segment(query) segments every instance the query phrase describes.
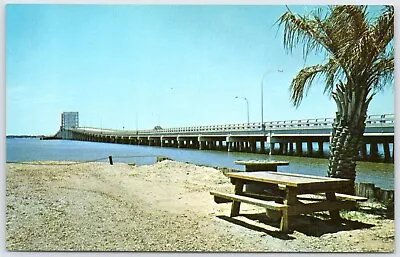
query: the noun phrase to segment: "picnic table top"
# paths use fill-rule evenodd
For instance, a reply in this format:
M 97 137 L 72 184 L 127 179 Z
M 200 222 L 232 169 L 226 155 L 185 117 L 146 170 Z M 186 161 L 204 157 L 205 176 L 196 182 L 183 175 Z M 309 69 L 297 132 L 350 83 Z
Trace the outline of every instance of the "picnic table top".
M 345 179 L 316 176 L 300 174 L 288 173 L 275 172 L 261 171 L 256 171 L 254 172 L 231 172 L 224 174 L 228 177 L 250 181 L 254 181 L 272 184 L 277 184 L 299 189 L 299 190 L 320 191 L 332 190 L 344 188 L 352 185 L 351 180 Z
M 247 165 L 271 165 L 282 166 L 289 165 L 289 162 L 285 161 L 266 160 L 265 160 L 236 160 L 235 163 L 236 164 L 249 166 Z

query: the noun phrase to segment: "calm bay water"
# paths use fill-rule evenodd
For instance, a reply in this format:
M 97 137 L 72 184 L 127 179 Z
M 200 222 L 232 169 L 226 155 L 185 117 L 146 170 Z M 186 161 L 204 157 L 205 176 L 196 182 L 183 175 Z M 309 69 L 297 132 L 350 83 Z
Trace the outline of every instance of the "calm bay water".
M 81 161 L 97 160 L 103 158 L 101 161 L 108 161 L 107 156 L 112 155 L 114 162 L 134 162 L 138 165 L 143 165 L 155 163 L 156 156 L 166 156 L 177 161 L 188 162 L 203 165 L 232 168 L 243 170 L 242 166 L 234 164 L 234 160 L 248 160 L 252 159 L 271 160 L 280 160 L 289 161 L 289 166 L 278 167 L 279 171 L 291 173 L 299 173 L 313 175 L 326 176 L 328 161 L 324 159 L 309 158 L 288 156 L 271 156 L 262 154 L 240 153 L 231 153 L 220 151 L 202 151 L 191 149 L 182 149 L 129 145 L 62 140 L 41 140 L 34 138 L 8 138 L 6 141 L 6 162 L 43 161 L 56 160 Z M 373 183 L 377 186 L 386 189 L 394 189 L 394 164 L 382 163 L 358 162 L 356 182 L 368 182 Z

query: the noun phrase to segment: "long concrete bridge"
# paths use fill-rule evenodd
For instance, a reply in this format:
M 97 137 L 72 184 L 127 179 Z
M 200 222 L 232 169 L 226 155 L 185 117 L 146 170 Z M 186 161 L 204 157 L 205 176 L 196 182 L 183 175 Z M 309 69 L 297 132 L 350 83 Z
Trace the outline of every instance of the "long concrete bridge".
M 192 148 L 202 150 L 216 150 L 250 152 L 304 156 L 323 156 L 323 142 L 330 142 L 333 118 L 320 118 L 314 119 L 277 121 L 250 123 L 172 128 L 156 128 L 149 130 L 121 130 L 86 127 L 64 128 L 63 125 L 57 134 L 64 139 L 125 144 L 156 146 L 161 147 Z M 385 114 L 383 115 L 371 115 L 367 117 L 363 145 L 360 150 L 360 159 L 376 160 L 379 156 L 378 151 L 378 144 L 383 144 L 384 161 L 393 161 L 393 151 L 390 151 L 390 144 L 394 145 L 394 114 Z M 306 148 L 303 152 L 303 142 Z M 369 144 L 369 151 L 366 150 Z

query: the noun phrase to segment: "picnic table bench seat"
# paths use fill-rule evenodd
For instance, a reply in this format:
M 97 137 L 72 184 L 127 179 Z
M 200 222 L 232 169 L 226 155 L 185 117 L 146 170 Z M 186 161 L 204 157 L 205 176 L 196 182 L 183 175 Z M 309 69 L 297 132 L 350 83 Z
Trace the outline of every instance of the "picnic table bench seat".
M 364 202 L 368 200 L 368 198 L 359 196 L 345 194 L 339 193 L 335 193 L 336 199 L 339 200 L 345 200 L 357 202 Z M 303 194 L 297 195 L 297 198 L 301 200 L 312 200 L 310 201 L 316 200 L 314 201 L 326 200 L 326 198 L 325 193 L 318 193 L 314 194 Z
M 337 199 L 346 200 L 354 201 L 359 202 L 359 201 L 363 202 L 368 200 L 368 198 L 359 196 L 345 194 L 339 193 L 335 193 Z
M 265 208 L 271 210 L 280 211 L 288 209 L 288 205 L 278 202 L 284 199 L 283 198 L 277 197 L 272 197 L 272 201 L 270 196 L 265 196 L 257 194 L 249 194 L 245 192 L 241 195 L 211 191 L 210 194 L 214 196 L 214 201 L 217 203 L 225 203 L 234 201 L 241 202 L 254 205 Z M 335 193 L 336 197 L 336 201 L 328 201 L 323 193 L 318 194 L 303 194 L 297 196 L 298 200 L 319 201 L 326 201 L 326 203 L 351 202 L 366 201 L 368 198 L 357 196 Z M 309 209 L 314 211 L 316 210 L 315 207 Z M 351 206 L 350 204 L 346 206 Z
M 288 206 L 284 204 L 277 203 L 274 201 L 263 200 L 243 195 L 239 195 L 227 193 L 223 193 L 214 191 L 211 191 L 210 194 L 215 196 L 214 197 L 215 202 L 220 203 L 232 201 L 236 201 L 251 204 L 269 209 L 280 211 L 284 209 L 287 209 Z M 221 198 L 223 199 L 227 199 L 228 201 L 221 200 Z
M 285 196 L 274 194 L 273 192 L 267 191 L 263 193 L 256 193 L 244 191 L 241 195 L 262 200 L 271 201 L 282 202 Z M 296 196 L 300 200 L 319 201 L 326 200 L 326 196 L 325 193 L 318 193 L 314 194 L 301 194 Z M 368 198 L 359 196 L 345 194 L 339 193 L 335 193 L 336 199 L 339 200 L 345 200 L 357 202 L 364 202 L 368 200 Z M 225 203 L 233 201 L 232 197 L 227 197 L 221 196 L 226 194 L 213 191 L 209 194 L 214 195 L 214 199 L 216 203 Z

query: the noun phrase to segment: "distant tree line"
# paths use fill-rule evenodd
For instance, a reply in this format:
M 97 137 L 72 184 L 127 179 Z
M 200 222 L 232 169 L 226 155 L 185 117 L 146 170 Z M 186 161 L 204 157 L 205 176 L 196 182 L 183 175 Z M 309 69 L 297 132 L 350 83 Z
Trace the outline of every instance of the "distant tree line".
M 39 138 L 44 137 L 44 135 L 7 135 L 6 138 Z

